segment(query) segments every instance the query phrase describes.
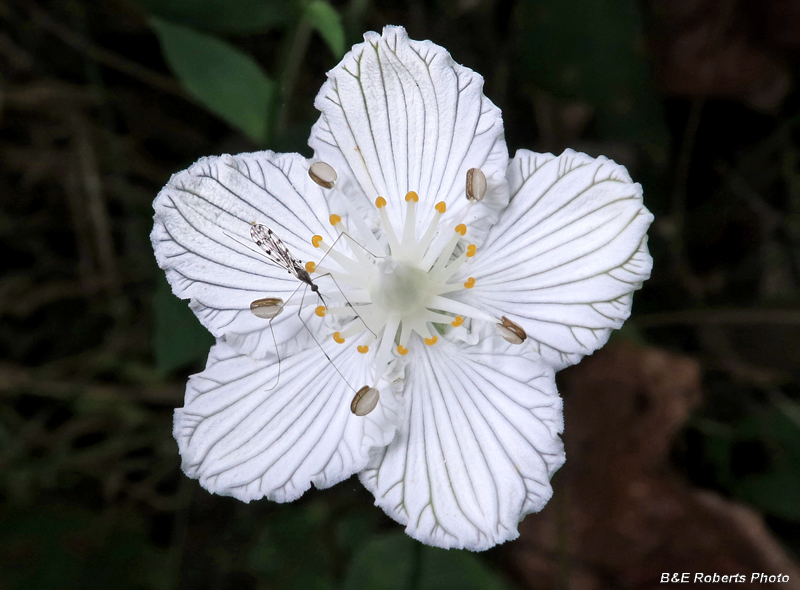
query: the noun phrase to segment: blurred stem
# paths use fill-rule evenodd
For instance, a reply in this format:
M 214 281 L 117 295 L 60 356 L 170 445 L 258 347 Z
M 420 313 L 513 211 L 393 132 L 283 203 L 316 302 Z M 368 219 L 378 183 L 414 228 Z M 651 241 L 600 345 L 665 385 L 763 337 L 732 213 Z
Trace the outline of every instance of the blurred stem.
M 307 51 L 313 29 L 307 19 L 303 16 L 299 21 L 295 30 L 286 55 L 285 65 L 280 78 L 280 94 L 276 116 L 274 120 L 273 133 L 269 134 L 271 141 L 281 137 L 288 127 L 291 105 L 290 100 L 296 86 L 303 60 Z

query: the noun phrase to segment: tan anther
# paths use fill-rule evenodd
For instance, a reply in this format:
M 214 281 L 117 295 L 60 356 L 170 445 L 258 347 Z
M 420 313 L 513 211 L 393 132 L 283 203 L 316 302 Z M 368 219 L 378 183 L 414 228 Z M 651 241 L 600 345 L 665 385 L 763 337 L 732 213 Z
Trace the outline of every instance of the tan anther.
M 329 164 L 319 161 L 321 162 L 316 162 L 310 166 L 308 173 L 311 179 L 318 185 L 324 188 L 329 189 L 333 188 L 338 177 L 337 173 Z
M 282 299 L 278 298 L 265 298 L 261 299 L 255 300 L 250 304 L 250 311 L 257 317 L 268 320 L 273 318 L 280 314 L 283 310 L 284 303 Z
M 521 344 L 527 337 L 527 335 L 523 328 L 506 317 L 502 315 L 502 323 L 496 324 L 499 333 L 507 342 L 514 344 Z
M 355 394 L 350 407 L 352 413 L 357 416 L 366 416 L 375 409 L 380 397 L 379 391 L 376 389 L 365 385 Z
M 478 168 L 472 168 L 467 171 L 466 178 L 466 195 L 469 200 L 479 202 L 484 198 L 487 188 L 487 181 L 483 172 Z

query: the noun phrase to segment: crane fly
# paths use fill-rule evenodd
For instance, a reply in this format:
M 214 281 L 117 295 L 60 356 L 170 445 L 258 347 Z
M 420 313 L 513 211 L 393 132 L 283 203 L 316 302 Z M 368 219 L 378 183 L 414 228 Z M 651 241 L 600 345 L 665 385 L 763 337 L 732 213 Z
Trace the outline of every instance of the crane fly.
M 269 228 L 265 225 L 254 223 L 251 227 L 250 232 L 251 238 L 255 244 L 261 248 L 268 259 L 275 264 L 285 270 L 310 287 L 313 293 L 317 293 L 324 303 L 324 299 L 320 293 L 318 287 L 314 282 L 307 270 L 302 265 L 302 261 L 294 257 L 278 236 Z

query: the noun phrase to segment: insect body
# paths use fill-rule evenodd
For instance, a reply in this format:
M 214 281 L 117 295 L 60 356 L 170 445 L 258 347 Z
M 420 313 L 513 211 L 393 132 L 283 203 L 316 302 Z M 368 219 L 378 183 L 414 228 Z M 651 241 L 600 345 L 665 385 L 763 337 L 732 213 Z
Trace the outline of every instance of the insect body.
M 318 294 L 318 287 L 313 281 L 307 270 L 302 266 L 302 262 L 293 256 L 289 250 L 275 233 L 269 228 L 261 224 L 253 224 L 250 230 L 251 238 L 264 252 L 268 259 L 285 270 L 310 287 L 313 292 Z
M 308 272 L 313 271 L 315 264 L 311 262 L 304 268 L 301 261 L 294 257 L 278 236 L 267 226 L 254 223 L 250 228 L 251 239 L 263 252 L 270 261 L 282 268 L 308 286 L 325 303 L 321 293 Z M 376 388 L 364 385 L 356 394 L 351 404 L 351 412 L 357 416 L 364 416 L 372 412 L 377 405 L 380 394 Z M 272 330 L 272 320 L 281 313 L 285 304 L 280 298 L 266 298 L 253 301 L 250 307 L 252 313 L 258 317 L 269 320 Z M 345 377 L 333 363 L 298 312 L 298 316 L 314 339 L 327 359 L 352 390 L 356 391 Z M 317 313 L 320 317 L 324 315 L 324 307 L 319 307 Z M 273 330 L 273 341 L 278 348 Z M 280 359 L 278 355 L 279 370 L 280 372 Z M 277 381 L 272 387 L 277 387 Z

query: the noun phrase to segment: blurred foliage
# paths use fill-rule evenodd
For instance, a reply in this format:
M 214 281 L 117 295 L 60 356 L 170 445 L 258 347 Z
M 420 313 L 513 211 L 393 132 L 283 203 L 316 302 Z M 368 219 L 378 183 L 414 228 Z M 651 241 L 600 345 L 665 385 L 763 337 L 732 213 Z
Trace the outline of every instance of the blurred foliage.
M 265 142 L 269 132 L 269 116 L 275 95 L 274 83 L 251 57 L 219 39 L 154 17 L 150 22 L 161 42 L 166 60 L 188 92 L 210 110 L 259 143 Z
M 286 506 L 265 501 L 248 504 L 209 495 L 181 473 L 170 421 L 189 374 L 202 368 L 211 338 L 155 270 L 149 240 L 152 199 L 170 176 L 201 156 L 261 149 L 302 150 L 317 114 L 312 103 L 326 72 L 362 33 L 389 24 L 404 24 L 413 38 L 433 40 L 486 77 L 485 93 L 503 109 L 509 148 L 561 152 L 566 146 L 619 160 L 645 186 L 645 201 L 656 215 L 649 242 L 656 264 L 622 336 L 697 357 L 704 369 L 707 400 L 675 448 L 675 464 L 692 481 L 760 509 L 784 543 L 800 552 L 800 366 L 800 319 L 800 93 L 791 90 L 800 62 L 800 26 L 774 2 L 716 17 L 708 6 L 691 18 L 670 3 L 626 0 L 447 0 L 438 3 L 336 2 L 293 0 L 132 0 L 128 3 L 10 0 L 0 8 L 0 163 L 0 249 L 8 266 L 0 279 L 0 518 L 0 588 L 422 588 L 510 588 L 502 547 L 479 555 L 425 548 L 403 535 L 354 479 Z M 698 89 L 684 83 L 701 61 L 712 82 Z M 679 53 L 702 45 L 697 39 L 717 42 L 710 56 Z M 772 67 L 739 67 L 748 51 Z M 770 80 L 729 77 L 771 71 Z
M 292 19 L 292 10 L 295 4 L 276 0 L 139 0 L 140 4 L 154 15 L 185 26 L 195 27 L 202 30 L 224 33 L 245 34 L 257 33 L 272 27 L 287 27 Z

